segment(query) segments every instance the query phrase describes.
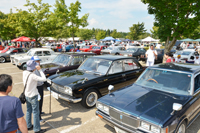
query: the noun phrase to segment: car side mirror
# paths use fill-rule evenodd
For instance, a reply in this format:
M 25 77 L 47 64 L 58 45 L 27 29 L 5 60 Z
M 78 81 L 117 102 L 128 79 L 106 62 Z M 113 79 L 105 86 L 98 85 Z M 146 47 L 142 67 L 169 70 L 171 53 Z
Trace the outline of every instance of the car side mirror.
M 111 92 L 109 91 L 114 90 L 114 86 L 112 85 L 110 85 L 108 86 L 109 94 L 111 97 L 115 95 L 109 93 Z
M 173 112 L 170 114 L 173 115 L 175 111 L 178 111 L 182 110 L 182 104 L 177 103 L 173 103 Z
M 180 111 L 182 108 L 182 104 L 177 103 L 173 103 L 173 110 L 176 111 Z

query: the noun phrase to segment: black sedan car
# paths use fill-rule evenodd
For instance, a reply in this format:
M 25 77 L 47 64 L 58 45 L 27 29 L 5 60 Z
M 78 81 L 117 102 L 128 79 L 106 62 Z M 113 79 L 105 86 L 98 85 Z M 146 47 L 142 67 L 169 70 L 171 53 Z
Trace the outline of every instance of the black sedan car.
M 155 64 L 160 63 L 164 62 L 163 61 L 164 51 L 164 49 L 156 49 L 158 56 L 157 54 L 157 59 L 155 59 Z M 140 60 L 145 61 L 147 60 L 145 54 L 146 53 L 142 54 L 141 55 Z M 170 52 L 173 54 L 177 51 L 172 49 Z
M 17 54 L 22 54 L 27 52 L 29 50 L 25 48 L 10 48 L 7 52 L 3 53 L 0 53 L 0 63 L 5 63 L 6 61 L 10 61 L 10 55 Z
M 152 133 L 185 133 L 187 129 L 192 123 L 198 117 L 200 113 L 200 69 L 199 65 L 184 64 L 170 63 L 161 64 L 149 67 L 144 71 L 134 84 L 121 89 L 107 95 L 99 99 L 96 104 L 97 108 L 96 114 L 104 121 L 109 125 L 113 127 L 118 132 L 125 133 L 123 132 Z M 109 86 L 109 90 L 111 90 L 115 87 Z
M 47 82 L 51 85 L 50 89 L 48 86 L 48 89 L 52 91 L 53 95 L 56 99 L 60 98 L 73 103 L 81 102 L 82 105 L 87 108 L 91 108 L 91 107 L 95 106 L 97 99 L 102 96 L 108 93 L 107 87 L 111 84 L 115 85 L 115 90 L 124 87 L 133 83 L 143 71 L 142 67 L 136 59 L 132 57 L 115 56 L 109 55 L 104 55 L 102 56 L 97 56 L 91 57 L 85 60 L 83 64 L 76 70 L 70 71 L 68 71 L 50 76 L 47 80 Z
M 66 71 L 76 69 L 79 67 L 86 58 L 91 57 L 97 54 L 92 53 L 82 52 L 66 52 L 68 53 L 64 53 L 60 54 L 50 63 L 41 64 L 41 67 L 43 71 L 46 76 L 47 77 L 52 75 L 56 73 L 57 71 L 57 73 Z
M 142 54 L 143 56 L 146 52 L 147 51 L 143 48 L 138 48 L 140 47 L 136 48 L 138 47 L 134 48 L 128 48 L 127 50 L 120 52 L 120 55 L 124 56 L 135 57 L 136 57 L 139 61 Z

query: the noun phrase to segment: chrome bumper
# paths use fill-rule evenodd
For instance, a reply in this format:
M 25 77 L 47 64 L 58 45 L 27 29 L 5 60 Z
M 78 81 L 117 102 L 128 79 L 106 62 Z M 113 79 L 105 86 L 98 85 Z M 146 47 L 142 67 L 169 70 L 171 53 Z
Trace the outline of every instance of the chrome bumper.
M 111 118 L 107 116 L 103 113 L 97 110 L 96 113 L 97 117 L 98 115 L 98 114 L 102 116 L 104 118 L 100 118 L 100 119 L 110 126 L 114 128 L 115 127 L 117 127 L 127 132 L 134 133 L 145 133 L 136 129 L 135 130 L 131 130 L 127 128 L 122 125 L 120 125 L 117 123 L 111 120 Z
M 52 92 L 55 93 L 57 93 L 58 94 L 58 98 L 69 102 L 76 103 L 80 102 L 82 99 L 83 98 L 73 98 L 70 96 L 65 96 L 61 95 L 56 92 L 53 91 L 52 89 L 50 90 L 50 87 L 47 87 L 48 90 Z

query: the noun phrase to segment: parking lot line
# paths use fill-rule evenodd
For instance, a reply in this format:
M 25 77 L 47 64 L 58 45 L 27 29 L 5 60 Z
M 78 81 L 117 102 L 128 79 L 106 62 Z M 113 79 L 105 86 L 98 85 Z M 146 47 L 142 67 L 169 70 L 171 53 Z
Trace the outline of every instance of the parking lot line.
M 94 117 L 90 120 L 87 121 L 82 124 L 76 125 L 71 127 L 67 129 L 62 130 L 60 133 L 67 133 L 82 126 L 87 124 L 88 123 L 93 121 L 97 119 L 98 119 L 97 115 L 96 117 Z
M 22 73 L 24 72 L 17 72 L 15 73 L 8 73 L 9 75 Z
M 0 68 L 1 69 L 13 68 L 18 68 L 16 67 L 3 67 L 5 68 Z
M 59 131 L 47 121 L 45 122 L 48 124 L 55 130 L 59 133 Z
M 22 84 L 24 82 L 20 82 L 18 83 L 14 83 L 14 85 Z

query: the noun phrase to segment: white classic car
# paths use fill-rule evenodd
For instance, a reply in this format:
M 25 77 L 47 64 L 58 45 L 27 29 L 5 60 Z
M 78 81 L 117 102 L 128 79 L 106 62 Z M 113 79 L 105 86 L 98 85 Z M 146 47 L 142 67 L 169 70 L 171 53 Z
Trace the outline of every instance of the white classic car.
M 195 50 L 196 49 L 185 49 L 181 51 L 177 51 L 173 56 L 175 58 L 179 55 L 181 55 L 181 61 L 182 63 L 186 63 L 186 61 L 189 62 L 194 62 L 195 56 L 197 53 Z
M 41 59 L 41 63 L 48 62 L 50 62 L 59 54 L 61 53 L 56 53 L 50 49 L 44 48 L 33 48 L 29 50 L 26 54 L 17 56 L 11 57 L 11 62 L 20 68 L 24 68 L 23 67 L 26 63 L 27 61 L 31 59 L 32 56 L 37 56 Z

